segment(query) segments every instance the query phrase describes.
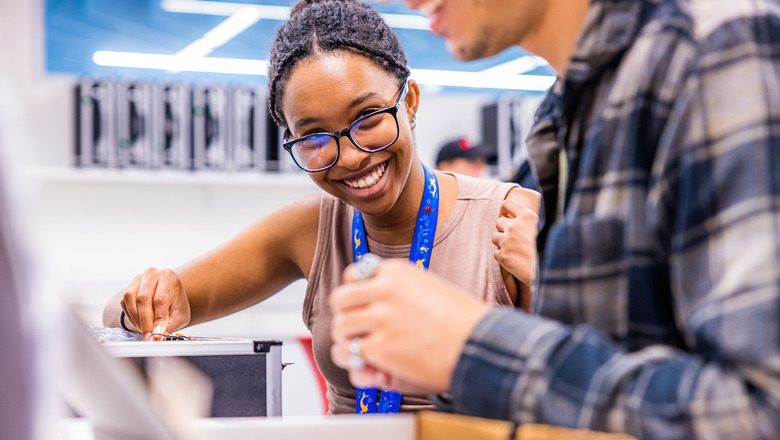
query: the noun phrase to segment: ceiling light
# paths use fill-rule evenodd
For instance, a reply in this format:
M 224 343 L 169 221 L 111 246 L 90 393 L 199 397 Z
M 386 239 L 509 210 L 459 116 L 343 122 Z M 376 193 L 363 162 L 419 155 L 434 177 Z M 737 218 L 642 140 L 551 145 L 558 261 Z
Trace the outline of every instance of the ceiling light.
M 93 62 L 102 66 L 124 67 L 176 71 L 187 71 L 255 75 L 267 75 L 268 61 L 258 60 L 206 57 L 103 51 L 98 51 L 93 54 Z M 547 90 L 552 84 L 555 78 L 551 76 L 451 71 L 442 70 L 412 69 L 412 76 L 420 85 L 429 85 L 476 88 L 539 91 Z
M 427 85 L 477 88 L 537 91 L 546 91 L 553 83 L 555 78 L 551 76 L 535 75 L 524 75 L 493 73 L 436 70 L 419 69 L 412 69 L 412 77 L 420 84 Z
M 241 9 L 248 8 L 255 9 L 264 19 L 285 20 L 289 18 L 290 7 L 263 5 L 254 5 L 243 3 L 190 0 L 161 0 L 161 9 L 170 12 L 231 16 Z M 390 27 L 397 28 L 424 30 L 429 30 L 429 20 L 419 15 L 403 14 L 380 14 Z
M 532 55 L 527 55 L 512 60 L 486 69 L 482 70 L 483 73 L 519 74 L 525 73 L 540 67 L 549 65 L 543 58 Z
M 97 65 L 106 66 L 164 70 L 173 71 L 187 71 L 255 75 L 267 75 L 267 61 L 210 57 L 197 57 L 173 55 L 105 51 L 96 51 L 93 55 L 93 60 Z
M 209 54 L 215 49 L 223 45 L 254 24 L 263 17 L 262 12 L 256 8 L 246 7 L 238 10 L 228 18 L 177 53 L 177 55 L 183 55 L 195 57 L 201 57 Z

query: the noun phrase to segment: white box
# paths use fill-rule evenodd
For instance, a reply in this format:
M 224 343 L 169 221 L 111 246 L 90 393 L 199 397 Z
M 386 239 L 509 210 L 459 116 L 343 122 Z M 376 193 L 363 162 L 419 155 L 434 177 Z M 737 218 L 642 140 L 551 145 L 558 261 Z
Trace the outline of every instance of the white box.
M 214 391 L 211 417 L 282 416 L 282 389 L 281 372 L 283 367 L 281 357 L 282 342 L 276 340 L 225 339 L 210 339 L 196 341 L 114 342 L 101 344 L 111 356 L 117 358 L 132 358 L 143 368 L 146 357 L 175 356 L 186 360 L 211 378 Z

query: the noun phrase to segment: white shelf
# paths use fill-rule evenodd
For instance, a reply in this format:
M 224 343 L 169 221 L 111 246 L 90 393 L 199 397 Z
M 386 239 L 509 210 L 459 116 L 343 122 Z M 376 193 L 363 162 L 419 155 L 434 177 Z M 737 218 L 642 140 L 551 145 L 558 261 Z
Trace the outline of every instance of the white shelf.
M 249 171 L 239 172 L 220 172 L 176 170 L 130 169 L 75 168 L 68 167 L 33 167 L 26 170 L 35 181 L 53 183 L 67 182 L 80 183 L 109 183 L 194 185 L 225 186 L 243 186 L 305 188 L 317 189 L 316 185 L 305 173 Z

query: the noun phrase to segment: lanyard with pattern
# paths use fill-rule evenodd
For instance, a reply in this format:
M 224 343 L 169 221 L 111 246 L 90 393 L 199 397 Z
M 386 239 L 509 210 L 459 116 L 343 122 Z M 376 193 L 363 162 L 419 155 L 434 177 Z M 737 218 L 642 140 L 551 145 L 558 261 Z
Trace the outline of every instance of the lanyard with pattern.
M 423 164 L 425 175 L 425 188 L 418 213 L 409 260 L 422 270 L 426 270 L 429 266 L 437 223 L 439 195 L 438 190 L 438 183 L 434 173 Z M 375 388 L 357 388 L 356 413 L 397 413 L 400 408 L 402 394 L 388 389 L 382 389 L 380 400 L 377 409 Z M 352 234 L 353 254 L 353 261 L 357 262 L 364 254 L 368 253 L 368 249 L 362 215 L 356 208 L 353 214 Z

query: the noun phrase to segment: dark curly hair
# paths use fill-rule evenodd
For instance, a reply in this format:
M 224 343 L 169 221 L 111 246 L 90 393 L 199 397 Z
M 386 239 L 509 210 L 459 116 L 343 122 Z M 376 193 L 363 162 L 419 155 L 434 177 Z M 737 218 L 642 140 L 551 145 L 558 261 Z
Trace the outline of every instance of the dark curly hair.
M 287 127 L 281 108 L 281 98 L 291 71 L 298 62 L 316 53 L 338 50 L 346 50 L 366 56 L 399 80 L 399 88 L 409 74 L 405 53 L 396 35 L 384 21 L 378 13 L 369 6 L 357 0 L 301 0 L 292 8 L 289 20 L 278 29 L 271 50 L 268 74 L 268 83 L 269 105 L 272 117 L 277 125 Z

